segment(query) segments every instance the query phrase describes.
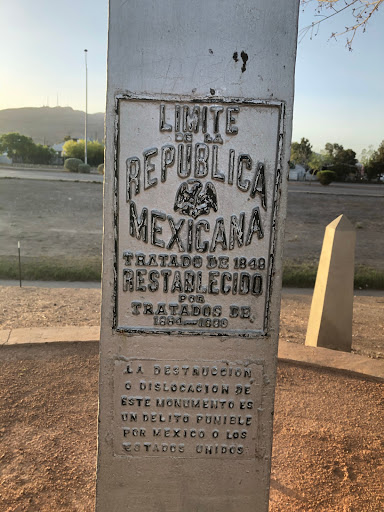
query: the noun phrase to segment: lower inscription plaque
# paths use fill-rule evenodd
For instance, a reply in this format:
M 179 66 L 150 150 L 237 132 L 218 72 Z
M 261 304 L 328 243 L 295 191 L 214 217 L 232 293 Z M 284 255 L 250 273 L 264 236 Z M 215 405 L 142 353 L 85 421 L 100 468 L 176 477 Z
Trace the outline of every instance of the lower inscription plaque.
M 232 363 L 224 361 L 198 361 L 194 363 L 183 361 L 160 361 L 149 359 L 120 358 L 115 363 L 115 414 L 114 451 L 116 456 L 126 456 L 216 458 L 236 458 L 249 459 L 258 455 L 258 415 L 262 407 L 262 389 L 263 367 L 261 362 Z

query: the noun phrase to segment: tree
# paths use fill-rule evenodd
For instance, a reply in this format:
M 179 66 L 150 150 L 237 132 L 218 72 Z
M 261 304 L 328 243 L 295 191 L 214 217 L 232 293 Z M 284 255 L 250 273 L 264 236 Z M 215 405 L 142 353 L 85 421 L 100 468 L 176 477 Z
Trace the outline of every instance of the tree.
M 28 137 L 15 132 L 11 133 L 0 135 L 0 153 L 6 152 L 8 156 L 14 160 L 21 162 L 29 162 L 35 146 L 31 137 Z
M 372 157 L 375 161 L 379 161 L 383 163 L 384 163 L 384 139 L 380 144 L 377 150 L 376 150 L 372 156 Z
M 64 154 L 66 158 L 71 158 L 84 159 L 84 141 L 79 140 L 81 141 L 67 140 L 63 146 L 63 154 Z
M 95 167 L 104 162 L 104 145 L 96 141 L 89 141 L 87 144 L 87 160 L 90 165 Z M 85 148 L 85 141 L 81 139 L 77 141 L 69 140 L 64 144 L 63 148 L 63 152 L 66 158 L 75 158 L 84 160 Z
M 312 153 L 312 147 L 308 139 L 302 138 L 300 142 L 293 142 L 291 146 L 291 161 L 304 166 L 306 168 L 308 167 L 308 163 L 311 157 Z
M 356 169 L 355 165 L 357 162 L 356 158 L 356 153 L 351 149 L 345 149 L 341 144 L 335 143 L 326 143 L 325 148 L 325 153 L 329 162 L 324 167 L 335 172 L 337 181 L 344 181 L 350 178 L 353 174 L 355 178 L 356 173 Z
M 380 175 L 384 173 L 384 140 L 383 140 L 376 151 L 374 151 L 367 165 L 366 164 L 366 169 L 367 175 L 369 180 L 376 179 Z
M 51 148 L 38 144 L 36 145 L 31 138 L 14 132 L 0 136 L 0 153 L 6 152 L 10 158 L 17 162 L 40 164 L 49 164 L 55 155 L 55 151 Z
M 325 151 L 331 159 L 333 162 L 334 155 L 334 151 L 338 149 L 339 145 L 337 144 L 326 143 L 325 146 Z
M 316 15 L 322 18 L 308 26 L 304 28 L 300 34 L 301 40 L 309 31 L 313 35 L 318 29 L 320 24 L 346 10 L 350 10 L 351 16 L 351 25 L 345 27 L 339 32 L 331 34 L 331 38 L 346 34 L 347 38 L 346 46 L 351 50 L 354 37 L 359 30 L 365 31 L 368 23 L 371 18 L 378 10 L 381 4 L 383 4 L 384 0 L 318 0 L 316 7 Z M 308 4 L 313 0 L 301 0 L 304 5 Z
M 326 143 L 325 148 L 325 152 L 329 158 L 329 163 L 334 165 L 338 164 L 355 165 L 357 162 L 356 157 L 356 153 L 351 149 L 346 149 L 346 151 L 342 145 L 336 143 L 332 144 L 330 143 Z
M 55 155 L 55 151 L 51 148 L 50 147 L 39 144 L 35 145 L 34 146 L 34 147 L 29 158 L 30 158 L 30 162 L 36 164 L 46 164 L 44 165 L 50 164 L 53 159 Z
M 368 149 L 364 148 L 361 152 L 361 154 L 359 160 L 365 167 L 368 164 L 374 153 L 374 147 L 371 145 L 369 145 Z
M 335 163 L 338 164 L 354 165 L 357 163 L 356 154 L 352 149 L 348 149 L 344 150 L 342 147 L 336 152 L 335 159 Z
M 87 143 L 88 162 L 91 166 L 96 167 L 101 164 L 104 163 L 104 145 L 97 141 L 91 141 Z
M 311 170 L 316 171 L 321 171 L 323 168 L 331 163 L 331 160 L 329 156 L 326 152 L 322 151 L 321 153 L 317 153 L 313 152 L 310 159 L 309 160 L 308 165 Z

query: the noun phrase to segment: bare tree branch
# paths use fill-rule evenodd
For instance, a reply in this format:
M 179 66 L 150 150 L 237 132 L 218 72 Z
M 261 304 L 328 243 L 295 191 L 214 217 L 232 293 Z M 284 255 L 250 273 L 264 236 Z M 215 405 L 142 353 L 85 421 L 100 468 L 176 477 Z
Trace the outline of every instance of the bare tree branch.
M 316 17 L 321 17 L 321 19 L 302 29 L 299 34 L 299 43 L 309 32 L 311 38 L 318 33 L 320 24 L 346 10 L 351 9 L 352 24 L 339 32 L 331 34 L 331 38 L 347 34 L 347 39 L 346 46 L 351 50 L 353 41 L 356 34 L 359 30 L 365 31 L 368 23 L 374 13 L 378 10 L 380 5 L 383 4 L 384 0 L 301 0 L 303 5 L 305 6 L 316 1 Z M 330 11 L 329 15 L 326 11 Z

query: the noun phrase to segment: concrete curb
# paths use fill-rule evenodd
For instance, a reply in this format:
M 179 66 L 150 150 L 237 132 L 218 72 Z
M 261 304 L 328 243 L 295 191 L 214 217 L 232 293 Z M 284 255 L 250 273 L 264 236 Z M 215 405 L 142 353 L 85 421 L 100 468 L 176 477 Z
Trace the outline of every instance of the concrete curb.
M 279 344 L 278 357 L 280 361 L 291 362 L 309 366 L 326 368 L 343 371 L 348 373 L 365 376 L 377 380 L 384 380 L 384 359 L 374 359 L 350 353 L 336 351 L 318 347 L 313 347 L 280 341 Z M 69 326 L 67 327 L 32 328 L 24 328 L 0 330 L 0 346 L 23 345 L 32 345 L 41 343 L 82 342 L 99 342 L 100 326 L 83 327 Z
M 351 353 L 337 351 L 320 347 L 311 347 L 294 343 L 290 343 L 283 341 L 279 341 L 278 357 L 280 361 L 294 362 L 304 365 L 333 369 L 353 374 L 366 376 L 376 380 L 384 380 L 384 359 L 374 359 Z
M 26 345 L 42 343 L 73 342 L 94 341 L 99 341 L 100 335 L 100 326 L 84 327 L 69 326 L 67 327 L 31 328 L 22 328 L 0 331 L 0 345 Z

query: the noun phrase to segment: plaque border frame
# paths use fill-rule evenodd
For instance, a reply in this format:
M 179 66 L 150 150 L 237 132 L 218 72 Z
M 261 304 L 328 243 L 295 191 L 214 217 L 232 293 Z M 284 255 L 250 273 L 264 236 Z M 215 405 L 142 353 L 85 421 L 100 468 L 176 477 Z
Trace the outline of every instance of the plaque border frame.
M 139 334 L 148 335 L 211 336 L 246 338 L 269 337 L 270 306 L 273 284 L 273 276 L 275 272 L 275 254 L 277 238 L 277 216 L 280 199 L 280 189 L 282 178 L 284 135 L 286 112 L 286 101 L 270 100 L 234 97 L 201 96 L 195 97 L 181 95 L 163 94 L 146 95 L 127 92 L 122 92 L 115 95 L 114 110 L 114 123 L 113 196 L 113 223 L 114 241 L 113 264 L 113 301 L 112 329 L 114 333 L 131 336 Z M 271 236 L 269 244 L 267 286 L 266 284 L 263 330 L 239 329 L 232 330 L 212 329 L 164 328 L 117 326 L 118 298 L 118 268 L 117 259 L 119 202 L 118 198 L 119 186 L 119 147 L 120 101 L 133 101 L 175 103 L 193 104 L 206 103 L 233 104 L 264 107 L 277 108 L 279 112 L 275 178 L 272 206 L 273 210 L 271 222 Z

